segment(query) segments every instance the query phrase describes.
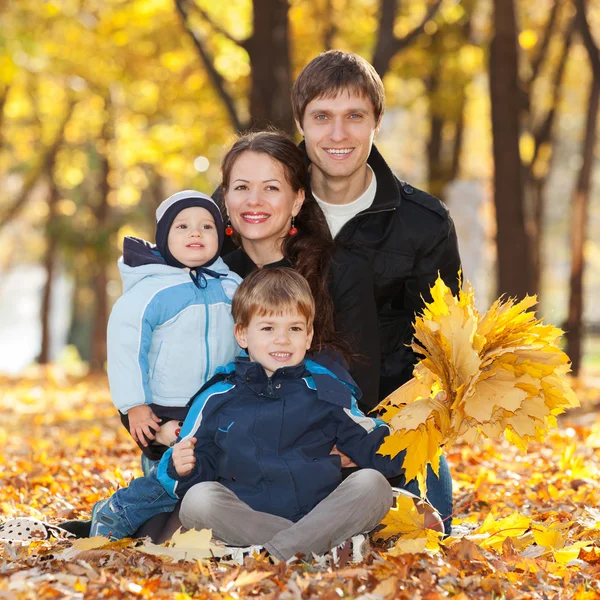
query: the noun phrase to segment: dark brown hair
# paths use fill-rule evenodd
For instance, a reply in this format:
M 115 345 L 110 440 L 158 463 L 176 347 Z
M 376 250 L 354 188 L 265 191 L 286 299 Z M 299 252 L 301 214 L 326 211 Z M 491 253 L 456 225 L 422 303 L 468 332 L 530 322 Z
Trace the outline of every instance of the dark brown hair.
M 291 99 L 295 118 L 302 124 L 307 105 L 313 100 L 319 98 L 332 98 L 344 91 L 352 91 L 370 100 L 373 106 L 375 119 L 377 123 L 385 110 L 385 94 L 382 81 L 373 66 L 359 55 L 337 50 L 330 50 L 319 55 L 304 67 L 293 85 Z
M 229 186 L 233 166 L 238 158 L 245 152 L 263 153 L 267 155 L 282 165 L 287 181 L 295 192 L 305 190 L 306 196 L 301 209 L 295 220 L 295 225 L 298 231 L 297 235 L 285 237 L 281 253 L 308 282 L 317 307 L 314 326 L 314 335 L 311 350 L 319 351 L 328 347 L 340 351 L 347 359 L 349 352 L 347 346 L 335 333 L 333 304 L 329 291 L 329 276 L 334 246 L 325 216 L 308 189 L 308 169 L 303 153 L 289 137 L 283 133 L 275 131 L 261 131 L 243 135 L 235 142 L 224 158 L 222 164 L 222 189 L 221 202 L 225 203 L 225 194 Z
M 313 329 L 313 325 L 315 314 L 315 305 L 312 293 L 307 280 L 294 269 L 283 267 L 275 267 L 255 271 L 246 277 L 235 292 L 232 303 L 232 314 L 235 324 L 242 328 L 247 328 L 253 316 L 257 314 L 261 316 L 274 314 L 278 315 L 294 311 L 303 316 L 306 320 L 309 331 Z

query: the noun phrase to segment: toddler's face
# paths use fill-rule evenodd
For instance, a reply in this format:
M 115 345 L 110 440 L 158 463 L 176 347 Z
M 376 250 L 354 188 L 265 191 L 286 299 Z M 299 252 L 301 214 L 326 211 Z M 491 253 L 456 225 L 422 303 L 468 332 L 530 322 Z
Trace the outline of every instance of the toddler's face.
M 200 207 L 189 207 L 178 213 L 170 228 L 167 242 L 169 250 L 174 258 L 188 267 L 200 267 L 214 257 L 218 251 L 218 235 L 214 219 L 209 211 Z
M 310 347 L 313 335 L 312 327 L 309 329 L 305 316 L 295 311 L 281 314 L 253 315 L 246 329 L 242 329 L 236 325 L 234 330 L 236 338 L 241 347 L 247 349 L 250 359 L 261 364 L 269 377 L 279 368 L 297 365 L 304 359 L 306 352 Z

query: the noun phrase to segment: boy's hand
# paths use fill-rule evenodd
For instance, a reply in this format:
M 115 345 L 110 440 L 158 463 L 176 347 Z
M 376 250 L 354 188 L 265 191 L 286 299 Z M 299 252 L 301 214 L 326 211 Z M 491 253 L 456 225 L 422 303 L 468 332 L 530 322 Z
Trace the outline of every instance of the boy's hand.
M 194 450 L 197 439 L 195 438 L 189 438 L 174 445 L 172 454 L 173 464 L 176 471 L 180 476 L 185 476 L 191 473 L 195 465 L 196 461 L 194 454 Z
M 154 414 L 151 408 L 147 404 L 142 404 L 129 409 L 128 413 L 130 433 L 134 441 L 138 442 L 147 447 L 146 437 L 151 440 L 155 439 L 154 432 L 160 429 L 160 424 L 161 419 Z
M 337 449 L 337 446 L 334 446 L 330 453 L 332 455 L 336 455 L 340 456 L 341 460 L 341 468 L 357 467 L 358 465 L 350 458 Z

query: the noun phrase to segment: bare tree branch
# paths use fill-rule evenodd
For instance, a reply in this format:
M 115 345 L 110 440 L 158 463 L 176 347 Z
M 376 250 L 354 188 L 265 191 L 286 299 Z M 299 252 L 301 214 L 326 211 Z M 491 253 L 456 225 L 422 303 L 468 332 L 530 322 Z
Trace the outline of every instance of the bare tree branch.
M 210 26 L 215 32 L 223 36 L 230 41 L 243 48 L 245 48 L 246 42 L 248 40 L 239 40 L 234 37 L 220 25 L 214 21 L 212 17 L 206 12 L 206 10 L 194 3 L 192 5 L 194 10 L 199 12 L 202 17 Z
M 538 156 L 541 146 L 550 139 L 560 97 L 562 81 L 574 33 L 575 20 L 573 19 L 568 27 L 559 64 L 554 74 L 552 82 L 552 102 L 551 107 L 542 122 L 535 128 L 533 133 L 534 141 L 534 154 L 530 164 L 533 166 Z
M 333 48 L 333 40 L 337 32 L 337 27 L 334 19 L 333 10 L 332 0 L 325 0 L 325 29 L 323 37 L 323 45 L 325 50 L 329 50 Z
M 210 79 L 215 87 L 218 95 L 223 102 L 230 120 L 233 126 L 236 131 L 242 131 L 246 128 L 242 123 L 235 107 L 234 101 L 232 97 L 226 89 L 225 80 L 217 70 L 214 65 L 214 60 L 202 42 L 196 35 L 191 28 L 188 21 L 188 14 L 186 6 L 188 0 L 175 0 L 175 5 L 181 19 L 184 29 L 191 38 Z
M 0 216 L 0 230 L 9 223 L 25 206 L 35 185 L 41 176 L 48 172 L 63 141 L 65 128 L 71 117 L 75 105 L 75 101 L 71 100 L 59 126 L 54 140 L 51 145 L 46 148 L 37 164 L 28 172 L 21 190 L 17 197 L 4 213 Z
M 594 74 L 594 78 L 600 78 L 600 53 L 597 45 L 594 39 L 586 16 L 585 5 L 585 0 L 575 0 L 575 4 L 577 9 L 577 16 L 580 32 L 591 63 L 592 70 Z
M 419 36 L 423 33 L 426 23 L 433 18 L 441 6 L 442 0 L 435 0 L 428 8 L 426 14 L 419 25 L 399 39 L 393 32 L 395 19 L 397 12 L 397 5 L 396 0 L 381 0 L 380 5 L 380 15 L 378 28 L 377 45 L 373 57 L 372 63 L 376 70 L 382 78 L 388 71 L 390 62 L 394 55 L 408 46 Z
M 532 87 L 540 73 L 541 67 L 546 56 L 549 48 L 550 41 L 556 25 L 560 0 L 555 0 L 550 13 L 544 32 L 540 48 L 532 62 L 532 71 L 527 84 L 528 90 Z
M 4 144 L 3 128 L 4 116 L 5 118 L 4 107 L 6 102 L 10 91 L 10 86 L 6 86 L 3 91 L 0 97 L 0 150 Z

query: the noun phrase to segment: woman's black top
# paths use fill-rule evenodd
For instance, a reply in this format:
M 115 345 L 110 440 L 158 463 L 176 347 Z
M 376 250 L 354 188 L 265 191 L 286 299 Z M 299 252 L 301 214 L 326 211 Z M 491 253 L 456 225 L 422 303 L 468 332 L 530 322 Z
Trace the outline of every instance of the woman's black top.
M 374 408 L 379 402 L 380 349 L 377 310 L 373 293 L 374 287 L 368 261 L 360 253 L 353 253 L 351 249 L 338 247 L 334 252 L 329 275 L 329 289 L 334 308 L 335 330 L 350 346 L 352 353 L 349 371 L 363 393 L 358 403 L 364 413 Z M 243 278 L 258 268 L 241 247 L 222 257 L 231 270 Z M 286 257 L 278 261 L 264 266 L 264 268 L 281 267 L 294 267 Z

